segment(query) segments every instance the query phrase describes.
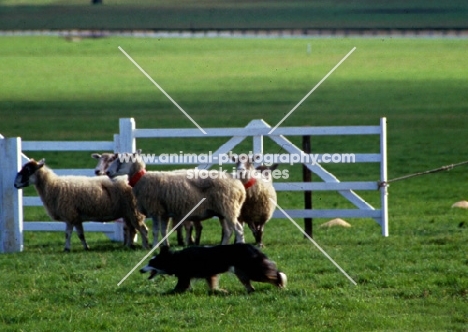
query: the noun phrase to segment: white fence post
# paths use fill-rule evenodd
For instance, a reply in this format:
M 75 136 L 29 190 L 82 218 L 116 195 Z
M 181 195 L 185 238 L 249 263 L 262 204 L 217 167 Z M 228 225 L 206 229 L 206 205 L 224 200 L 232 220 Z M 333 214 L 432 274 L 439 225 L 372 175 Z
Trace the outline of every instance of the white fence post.
M 254 155 L 258 154 L 263 155 L 263 135 L 256 135 L 254 136 L 253 137 L 253 153 Z M 266 123 L 262 120 L 254 120 L 249 123 L 248 127 L 264 128 Z M 255 166 L 259 166 L 259 163 L 255 163 Z
M 380 183 L 385 184 L 387 180 L 387 152 L 386 129 L 386 119 L 384 116 L 380 121 L 380 126 L 381 130 L 380 137 L 380 152 L 381 156 L 380 169 L 381 176 Z M 382 235 L 386 237 L 390 236 L 389 235 L 388 224 L 388 190 L 387 185 L 383 185 L 380 187 L 381 197 L 381 223 Z
M 133 118 L 120 118 L 119 121 L 119 131 L 120 129 L 119 138 L 119 144 L 118 148 L 121 150 L 117 152 L 136 152 L 136 142 L 134 134 L 135 126 L 135 122 Z
M 0 223 L 0 253 L 17 252 L 23 251 L 23 213 L 22 190 L 17 190 L 14 186 L 14 180 L 15 176 L 22 166 L 21 151 L 21 138 L 2 138 L 0 140 Z

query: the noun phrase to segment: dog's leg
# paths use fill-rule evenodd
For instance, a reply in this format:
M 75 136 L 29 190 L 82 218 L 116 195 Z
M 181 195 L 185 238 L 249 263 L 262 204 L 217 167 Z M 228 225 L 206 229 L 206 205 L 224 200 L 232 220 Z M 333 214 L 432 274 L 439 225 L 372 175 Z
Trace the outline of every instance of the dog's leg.
M 251 285 L 251 281 L 248 275 L 241 270 L 237 268 L 234 268 L 234 272 L 237 277 L 245 287 L 248 293 L 254 292 L 255 290 L 253 286 Z
M 214 276 L 207 277 L 206 280 L 210 289 L 210 293 L 212 294 L 219 293 L 226 294 L 228 293 L 226 290 L 219 288 L 219 275 L 212 275 Z
M 178 281 L 173 291 L 175 293 L 182 293 L 190 289 L 190 278 L 186 277 L 178 277 Z
M 219 287 L 219 279 L 218 275 L 212 275 L 214 276 L 207 277 L 206 280 L 209 287 L 211 291 L 217 290 Z

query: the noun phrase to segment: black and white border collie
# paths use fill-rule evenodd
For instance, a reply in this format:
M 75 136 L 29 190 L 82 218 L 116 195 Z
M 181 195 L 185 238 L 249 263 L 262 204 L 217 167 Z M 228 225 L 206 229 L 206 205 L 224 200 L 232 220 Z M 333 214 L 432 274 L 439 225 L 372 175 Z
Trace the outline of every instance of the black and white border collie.
M 278 270 L 275 263 L 267 258 L 268 257 L 253 245 L 240 243 L 229 245 L 220 245 L 209 247 L 201 247 L 199 246 L 189 247 L 179 251 L 172 251 L 167 247 L 161 247 L 160 254 L 153 257 L 146 266 L 140 270 L 141 273 L 150 272 L 149 280 L 153 278 L 157 275 L 162 274 L 175 275 L 178 279 L 177 284 L 172 292 L 176 293 L 180 293 L 190 289 L 191 279 L 198 278 L 206 280 L 211 291 L 218 291 L 218 286 L 219 274 L 230 271 L 234 273 L 245 287 L 249 293 L 254 291 L 251 281 L 270 283 L 280 288 L 285 288 L 287 281 L 286 275 Z

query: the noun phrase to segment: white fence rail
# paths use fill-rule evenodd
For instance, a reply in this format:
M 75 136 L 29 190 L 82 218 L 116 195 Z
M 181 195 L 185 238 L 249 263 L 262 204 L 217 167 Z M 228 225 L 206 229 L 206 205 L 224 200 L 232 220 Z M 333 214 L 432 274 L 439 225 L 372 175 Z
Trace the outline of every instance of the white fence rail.
M 40 197 L 22 197 L 22 191 L 13 188 L 13 179 L 24 163 L 30 160 L 22 151 L 106 151 L 123 152 L 136 151 L 137 139 L 209 137 L 232 137 L 212 153 L 212 160 L 233 150 L 235 146 L 251 136 L 254 144 L 251 152 L 263 154 L 263 138 L 268 137 L 290 154 L 303 154 L 302 150 L 287 139 L 286 136 L 359 135 L 374 135 L 380 138 L 380 153 L 355 153 L 355 163 L 380 163 L 380 181 L 342 182 L 318 164 L 303 164 L 324 181 L 319 183 L 297 182 L 279 182 L 274 184 L 277 191 L 336 191 L 352 203 L 358 209 L 302 210 L 285 210 L 288 215 L 294 218 L 333 218 L 337 217 L 360 218 L 373 218 L 381 227 L 383 236 L 388 236 L 387 188 L 377 183 L 387 181 L 386 138 L 386 119 L 382 118 L 378 126 L 311 127 L 279 127 L 270 135 L 271 126 L 261 120 L 253 120 L 245 128 L 207 128 L 203 134 L 199 129 L 137 129 L 133 118 L 125 118 L 119 120 L 119 134 L 114 135 L 114 141 L 73 141 L 67 142 L 45 141 L 27 141 L 21 142 L 21 138 L 5 138 L 0 135 L 0 252 L 17 252 L 23 250 L 23 231 L 65 231 L 63 223 L 36 221 L 23 222 L 23 206 L 42 206 Z M 122 225 L 118 223 L 98 223 L 88 222 L 84 224 L 85 231 L 94 231 L 103 232 L 112 239 L 120 241 L 123 237 Z M 378 190 L 381 198 L 381 205 L 379 209 L 373 207 L 354 192 L 358 190 Z M 84 175 L 93 176 L 93 169 L 54 169 L 58 175 Z M 156 157 L 151 164 L 162 165 L 170 164 L 193 165 L 193 161 L 180 160 L 176 162 L 163 161 Z M 215 162 L 196 165 L 200 168 L 210 168 Z M 276 211 L 273 218 L 284 218 L 283 212 Z

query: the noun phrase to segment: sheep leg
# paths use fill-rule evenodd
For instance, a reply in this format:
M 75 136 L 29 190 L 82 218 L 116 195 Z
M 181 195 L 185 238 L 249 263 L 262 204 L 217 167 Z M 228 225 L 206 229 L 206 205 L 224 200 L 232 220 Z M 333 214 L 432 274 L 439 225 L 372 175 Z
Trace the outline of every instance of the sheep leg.
M 134 239 L 136 234 L 136 230 L 130 222 L 125 218 L 124 219 L 123 227 L 124 235 L 124 245 L 130 248 L 133 247 Z
M 152 229 L 153 235 L 153 247 L 155 247 L 158 243 L 159 242 L 158 240 L 160 229 L 160 217 L 158 216 L 154 216 L 152 217 L 153 223 Z
M 135 220 L 132 215 L 129 219 L 125 218 L 124 219 L 127 230 L 127 238 L 126 245 L 131 248 L 134 246 L 134 241 L 137 230 L 141 234 L 142 240 L 142 245 L 145 249 L 149 249 L 148 238 L 148 230 L 146 226 L 145 221 L 146 217 L 143 215 L 139 215 Z
M 193 225 L 191 221 L 186 221 L 188 220 L 184 221 L 183 226 L 185 229 L 186 235 L 185 242 L 183 241 L 182 245 L 193 245 L 193 239 L 191 235 L 192 227 Z M 180 243 L 179 244 L 180 246 Z
M 183 234 L 183 228 L 185 228 L 186 232 L 190 235 L 191 228 L 191 224 L 189 220 L 188 222 L 188 226 L 186 224 L 184 221 L 184 227 L 182 227 L 182 225 L 178 227 L 176 231 L 177 233 L 177 237 L 178 245 L 180 246 L 184 246 L 185 244 Z M 172 220 L 174 226 L 178 224 L 174 221 L 176 220 Z M 187 244 L 189 243 L 189 239 L 187 239 Z M 188 229 L 187 231 L 187 227 L 189 228 Z
M 201 222 L 199 221 L 195 222 L 194 221 L 195 233 L 195 242 L 194 240 L 195 245 L 200 245 L 201 235 L 203 227 Z
M 166 237 L 167 235 L 169 224 L 169 218 L 162 218 L 160 219 L 161 231 L 161 235 L 163 239 L 166 238 L 166 239 L 163 241 L 163 245 L 168 246 L 169 246 L 169 241 Z
M 254 225 L 255 231 L 254 236 L 256 241 L 256 245 L 260 247 L 263 247 L 262 239 L 263 237 L 265 223 L 258 223 Z
M 85 238 L 83 226 L 82 222 L 79 222 L 75 224 L 75 228 L 77 232 L 79 238 L 85 250 L 89 250 L 90 249 L 87 243 Z
M 148 230 L 145 223 L 144 222 L 145 218 L 144 217 L 141 219 L 143 223 L 139 224 L 138 231 L 140 232 L 142 239 L 142 245 L 145 249 L 149 249 L 150 247 L 148 241 Z
M 235 243 L 245 243 L 245 241 L 243 229 L 243 225 L 236 220 L 238 219 L 233 219 L 232 223 L 231 223 L 233 226 L 235 234 Z
M 66 223 L 65 240 L 65 244 L 64 251 L 69 252 L 71 247 L 71 238 L 73 231 L 73 224 L 69 222 Z
M 222 239 L 221 243 L 222 245 L 226 245 L 229 244 L 229 240 L 232 234 L 232 230 L 229 226 L 227 222 L 224 218 L 220 218 L 220 222 L 222 227 Z
M 260 247 L 264 247 L 263 246 L 262 240 L 263 236 L 265 222 L 249 222 L 248 225 L 251 230 L 253 235 L 255 239 L 255 244 Z

